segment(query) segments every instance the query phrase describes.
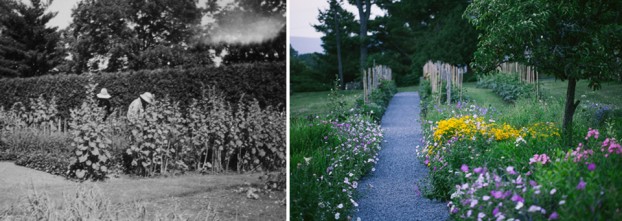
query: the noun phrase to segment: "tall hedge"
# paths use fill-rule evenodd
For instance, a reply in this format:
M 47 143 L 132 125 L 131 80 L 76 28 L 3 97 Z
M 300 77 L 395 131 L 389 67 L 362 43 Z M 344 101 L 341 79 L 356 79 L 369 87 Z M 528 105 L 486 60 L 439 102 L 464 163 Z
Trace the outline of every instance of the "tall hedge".
M 192 98 L 198 98 L 203 87 L 213 86 L 223 91 L 229 101 L 238 101 L 242 96 L 246 99 L 256 98 L 262 106 L 275 106 L 284 110 L 286 98 L 286 65 L 282 62 L 274 62 L 272 63 L 256 63 L 240 64 L 217 67 L 205 67 L 189 69 L 144 70 L 128 72 L 108 73 L 97 73 L 94 78 L 98 85 L 97 91 L 105 87 L 112 96 L 111 101 L 113 107 L 122 113 L 126 112 L 130 103 L 142 93 L 147 92 L 153 93 L 157 99 L 162 98 L 166 95 L 186 106 Z M 69 117 L 69 109 L 76 107 L 81 104 L 84 98 L 87 75 L 68 74 L 70 75 L 51 75 L 29 78 L 10 78 L 0 79 L 0 105 L 8 109 L 16 102 L 22 102 L 28 106 L 29 98 L 37 98 L 42 93 L 47 100 L 56 95 L 58 102 L 58 107 L 61 117 Z

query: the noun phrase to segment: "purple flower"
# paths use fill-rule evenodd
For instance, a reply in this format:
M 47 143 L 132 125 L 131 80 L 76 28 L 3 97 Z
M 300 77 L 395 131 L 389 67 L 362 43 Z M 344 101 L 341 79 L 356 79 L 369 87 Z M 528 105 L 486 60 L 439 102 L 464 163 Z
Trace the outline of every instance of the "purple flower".
M 474 169 L 474 172 L 480 174 L 484 172 L 484 169 L 480 167 L 478 167 Z
M 591 171 L 592 171 L 596 169 L 596 165 L 594 163 L 590 163 L 588 166 L 588 170 Z
M 503 192 L 501 191 L 497 191 L 493 190 L 490 192 L 491 196 L 493 196 L 495 199 L 499 199 L 503 197 Z
M 537 186 L 537 182 L 536 182 L 532 180 L 531 181 L 530 179 L 529 184 L 533 187 Z
M 492 212 L 493 216 L 495 216 L 496 217 L 499 212 L 499 208 L 497 207 L 495 207 Z
M 462 169 L 460 170 L 466 173 L 470 170 L 469 169 L 467 165 L 465 164 L 463 164 L 460 169 Z
M 549 217 L 548 220 L 555 220 L 559 218 L 559 216 L 557 212 L 553 212 Z
M 581 179 L 579 183 L 576 188 L 577 190 L 581 190 L 585 189 L 586 186 L 586 182 L 585 182 Z
M 456 207 L 454 207 L 451 211 L 452 214 L 458 213 L 459 209 Z
M 516 194 L 514 194 L 511 198 L 512 201 L 517 202 L 524 202 L 524 200 L 520 195 Z
M 506 170 L 509 174 L 513 175 L 517 174 L 515 171 L 513 166 L 508 166 L 506 169 Z

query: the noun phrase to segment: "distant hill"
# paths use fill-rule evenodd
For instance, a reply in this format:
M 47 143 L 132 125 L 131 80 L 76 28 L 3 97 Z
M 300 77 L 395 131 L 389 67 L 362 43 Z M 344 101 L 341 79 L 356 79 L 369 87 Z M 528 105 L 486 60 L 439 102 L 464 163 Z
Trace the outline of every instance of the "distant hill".
M 320 38 L 302 37 L 290 36 L 290 43 L 295 50 L 300 54 L 305 54 L 317 52 L 318 53 L 323 53 L 323 49 L 321 45 L 322 43 Z

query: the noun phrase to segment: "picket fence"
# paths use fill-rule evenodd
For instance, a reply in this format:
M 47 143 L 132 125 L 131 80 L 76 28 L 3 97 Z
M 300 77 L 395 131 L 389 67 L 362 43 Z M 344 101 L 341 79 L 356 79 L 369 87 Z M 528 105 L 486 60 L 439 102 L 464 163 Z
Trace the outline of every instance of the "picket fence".
M 376 65 L 363 71 L 363 77 L 362 79 L 363 83 L 364 99 L 365 103 L 369 103 L 369 97 L 373 91 L 373 90 L 377 89 L 380 84 L 381 80 L 388 80 L 388 81 L 392 80 L 392 73 L 391 69 L 387 66 L 381 65 Z
M 440 93 L 442 86 L 444 80 L 447 83 L 445 88 L 447 92 L 447 103 L 450 104 L 451 100 L 451 88 L 454 87 L 458 88 L 460 91 L 460 100 L 462 100 L 462 95 L 463 81 L 464 75 L 467 71 L 467 66 L 459 67 L 455 66 L 445 63 L 428 61 L 423 68 L 424 79 L 429 80 L 432 88 L 432 93 Z M 437 100 L 440 104 L 440 96 L 437 96 Z

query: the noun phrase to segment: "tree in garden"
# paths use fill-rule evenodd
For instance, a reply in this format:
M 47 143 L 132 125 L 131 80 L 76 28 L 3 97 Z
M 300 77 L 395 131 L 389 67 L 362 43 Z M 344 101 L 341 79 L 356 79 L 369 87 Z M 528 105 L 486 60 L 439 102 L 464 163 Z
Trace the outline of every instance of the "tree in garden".
M 422 74 L 422 67 L 429 60 L 436 60 L 456 65 L 463 65 L 471 62 L 476 46 L 478 32 L 461 16 L 470 1 L 464 0 L 460 1 L 452 0 L 408 0 L 397 1 L 377 0 L 377 6 L 387 12 L 384 16 L 375 18 L 369 25 L 370 30 L 373 34 L 370 39 L 370 45 L 369 54 L 376 62 L 389 65 L 394 72 L 397 84 L 406 85 L 415 83 Z
M 365 69 L 367 65 L 368 42 L 367 38 L 368 26 L 371 10 L 372 0 L 349 0 L 349 3 L 354 5 L 357 7 L 359 16 L 359 31 L 360 65 L 360 69 L 361 71 Z
M 137 41 L 134 34 L 128 26 L 131 21 L 129 18 L 130 10 L 128 1 L 124 0 L 82 0 L 72 11 L 73 23 L 72 23 L 63 39 L 68 41 L 72 48 L 71 53 L 73 66 L 70 71 L 77 73 L 99 69 L 98 63 L 91 63 L 89 66 L 89 61 L 95 57 L 99 56 L 108 57 L 107 71 L 115 71 L 124 69 L 128 64 L 128 59 L 136 56 L 131 52 L 133 42 Z
M 73 71 L 77 73 L 93 70 L 115 71 L 127 69 L 151 69 L 184 65 L 196 61 L 194 53 L 199 49 L 190 44 L 201 17 L 201 11 L 193 0 L 176 1 L 168 0 L 149 1 L 107 0 L 84 0 L 79 2 L 77 7 L 72 10 L 73 23 L 69 30 L 73 33 L 74 43 L 72 47 Z M 99 63 L 106 64 L 106 67 L 99 67 Z
M 572 145 L 572 126 L 573 116 L 580 101 L 575 99 L 575 92 L 577 81 L 582 80 L 588 80 L 591 88 L 596 90 L 600 88 L 600 82 L 611 79 L 619 68 L 622 55 L 622 2 L 614 0 L 576 1 L 560 1 L 552 2 L 543 0 L 489 1 L 475 0 L 465 11 L 464 16 L 482 33 L 475 56 L 475 67 L 486 72 L 492 70 L 500 63 L 506 61 L 515 61 L 534 66 L 542 73 L 548 73 L 568 82 L 563 122 L 563 128 L 566 146 Z
M 324 50 L 323 54 L 319 56 L 321 65 L 318 66 L 320 73 L 328 73 L 327 79 L 333 79 L 337 75 L 341 89 L 345 89 L 345 82 L 351 81 L 357 78 L 359 72 L 358 55 L 355 53 L 339 53 L 342 52 L 349 52 L 356 51 L 359 43 L 357 37 L 351 37 L 357 34 L 356 31 L 358 25 L 355 20 L 355 16 L 351 12 L 344 10 L 341 6 L 341 1 L 335 0 L 329 0 L 330 7 L 324 11 L 319 11 L 318 19 L 319 24 L 313 26 L 318 32 L 322 32 L 324 35 L 321 39 L 323 43 L 322 46 Z M 332 80 L 324 83 L 332 83 Z
M 27 77 L 38 76 L 46 74 L 55 68 L 63 60 L 63 51 L 58 47 L 59 35 L 56 27 L 46 27 L 46 24 L 57 15 L 54 12 L 46 13 L 47 5 L 43 4 L 40 0 L 31 0 L 31 7 L 19 1 L 3 0 L 0 3 L 0 46 L 0 76 L 12 76 Z

